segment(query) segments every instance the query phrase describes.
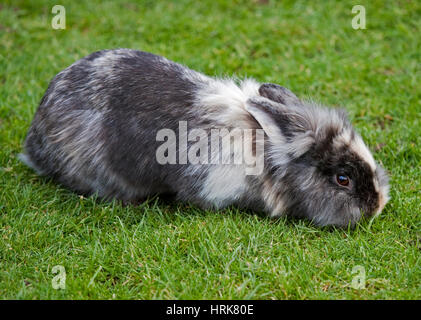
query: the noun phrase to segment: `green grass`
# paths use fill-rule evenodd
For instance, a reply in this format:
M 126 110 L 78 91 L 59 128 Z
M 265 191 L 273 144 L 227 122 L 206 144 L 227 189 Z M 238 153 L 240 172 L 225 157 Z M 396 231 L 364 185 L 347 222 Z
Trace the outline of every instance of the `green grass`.
M 421 127 L 421 3 L 417 1 L 269 1 L 175 1 L 108 2 L 94 1 L 60 1 L 66 8 L 67 30 L 52 30 L 51 25 L 51 9 L 58 1 L 18 1 L 0 3 L 0 298 L 7 299 L 223 299 L 421 299 L 421 272 L 420 263 L 421 233 L 420 203 Z M 117 47 L 140 49 L 162 55 L 210 75 L 247 75 L 261 81 L 280 83 L 302 96 L 310 96 L 328 105 L 340 105 L 347 109 L 354 124 L 391 176 L 391 200 L 380 217 L 353 230 L 332 230 L 316 228 L 306 221 L 274 220 L 232 208 L 219 212 L 205 212 L 186 204 L 168 203 L 153 199 L 138 207 L 126 206 L 81 197 L 37 175 L 18 161 L 17 157 L 36 108 L 52 77 L 76 60 L 96 50 Z M 356 3 L 366 6 L 367 30 L 355 30 L 351 28 L 352 8 Z M 57 265 L 65 266 L 67 278 L 65 290 L 54 290 L 52 268 Z M 351 288 L 354 266 L 364 266 L 366 274 L 365 290 Z

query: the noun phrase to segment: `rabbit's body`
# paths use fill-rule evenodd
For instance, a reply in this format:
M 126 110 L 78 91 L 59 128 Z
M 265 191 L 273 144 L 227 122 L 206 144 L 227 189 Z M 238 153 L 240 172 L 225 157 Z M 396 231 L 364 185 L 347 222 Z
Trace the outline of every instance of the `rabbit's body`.
M 72 189 L 85 194 L 96 194 L 104 198 L 134 202 L 156 194 L 173 194 L 180 200 L 194 203 L 204 208 L 220 208 L 234 204 L 268 212 L 272 216 L 285 214 L 307 217 L 322 225 L 328 224 L 343 225 L 356 222 L 361 216 L 361 210 L 371 214 L 380 211 L 387 200 L 387 179 L 360 138 L 340 111 L 320 107 L 300 100 L 288 90 L 276 85 L 267 84 L 261 85 L 250 79 L 237 84 L 231 80 L 222 80 L 211 78 L 153 54 L 127 49 L 98 51 L 78 61 L 58 74 L 52 81 L 40 104 L 25 142 L 26 153 L 22 159 L 41 174 L 52 177 Z M 196 141 L 192 139 L 183 145 L 182 126 L 186 126 L 189 136 L 195 128 L 210 134 L 212 129 L 264 129 L 264 167 L 261 174 L 248 175 L 246 163 L 215 164 L 208 162 L 196 164 L 186 162 L 185 155 Z M 352 174 L 361 176 L 361 188 L 350 196 L 323 175 L 342 164 L 346 166 L 347 161 Z M 157 150 L 166 142 L 158 136 L 161 129 L 173 131 L 178 139 L 175 145 L 177 156 L 164 165 L 157 160 Z M 229 158 L 233 152 L 211 149 L 209 140 L 197 140 L 207 145 L 210 160 L 219 152 L 223 158 Z M 259 142 L 258 134 L 253 134 L 247 143 L 255 154 L 254 143 Z

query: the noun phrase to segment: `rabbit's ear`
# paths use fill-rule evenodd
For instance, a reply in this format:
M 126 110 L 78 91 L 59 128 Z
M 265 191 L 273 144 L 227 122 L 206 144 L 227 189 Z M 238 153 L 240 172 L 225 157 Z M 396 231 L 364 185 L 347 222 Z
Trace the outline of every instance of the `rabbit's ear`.
M 271 100 L 288 106 L 297 105 L 302 105 L 301 100 L 293 93 L 288 89 L 279 85 L 270 83 L 265 83 L 260 86 L 259 90 L 259 94 L 263 97 L 267 98 Z
M 312 129 L 312 113 L 306 114 L 307 109 L 286 106 L 282 104 L 274 102 L 264 97 L 254 97 L 247 100 L 246 105 L 246 109 L 260 125 L 272 143 L 276 148 L 271 151 L 275 153 L 279 162 L 286 155 L 298 157 L 308 151 L 311 146 L 315 143 L 315 135 Z
M 281 129 L 277 123 L 276 119 L 276 115 L 279 114 L 284 106 L 275 103 L 265 98 L 252 98 L 247 101 L 246 105 L 246 109 L 253 117 L 259 124 L 270 139 L 274 142 L 281 142 L 285 139 Z

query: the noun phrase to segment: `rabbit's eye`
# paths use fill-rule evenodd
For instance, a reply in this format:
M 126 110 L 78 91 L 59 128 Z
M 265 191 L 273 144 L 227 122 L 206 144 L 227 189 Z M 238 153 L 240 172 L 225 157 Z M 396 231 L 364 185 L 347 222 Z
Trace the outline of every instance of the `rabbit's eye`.
M 348 186 L 350 181 L 348 180 L 350 180 L 348 176 L 344 175 L 337 174 L 336 176 L 336 180 L 339 185 L 344 186 Z

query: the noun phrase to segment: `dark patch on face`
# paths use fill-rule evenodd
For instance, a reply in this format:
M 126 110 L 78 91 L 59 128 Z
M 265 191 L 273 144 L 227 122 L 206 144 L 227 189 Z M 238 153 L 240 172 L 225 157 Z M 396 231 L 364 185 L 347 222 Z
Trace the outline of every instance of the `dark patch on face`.
M 333 127 L 328 127 L 330 128 L 327 128 L 325 133 L 325 137 L 322 142 L 323 143 L 319 143 L 314 146 L 315 148 L 313 155 L 314 155 L 316 159 L 326 156 L 327 153 L 330 152 L 333 147 L 332 144 L 335 137 L 340 134 L 339 130 L 338 129 Z
M 350 197 L 357 200 L 359 208 L 366 214 L 372 215 L 378 207 L 379 196 L 375 189 L 373 184 L 374 174 L 367 162 L 362 159 L 358 154 L 352 151 L 348 145 L 342 146 L 339 148 L 335 148 L 332 142 L 336 135 L 332 131 L 327 133 L 326 138 L 323 142 L 315 145 L 307 154 L 303 155 L 301 161 L 307 162 L 316 167 L 330 185 L 339 191 L 348 193 Z M 351 183 L 349 187 L 340 186 L 336 183 L 335 178 L 337 174 L 349 176 Z

